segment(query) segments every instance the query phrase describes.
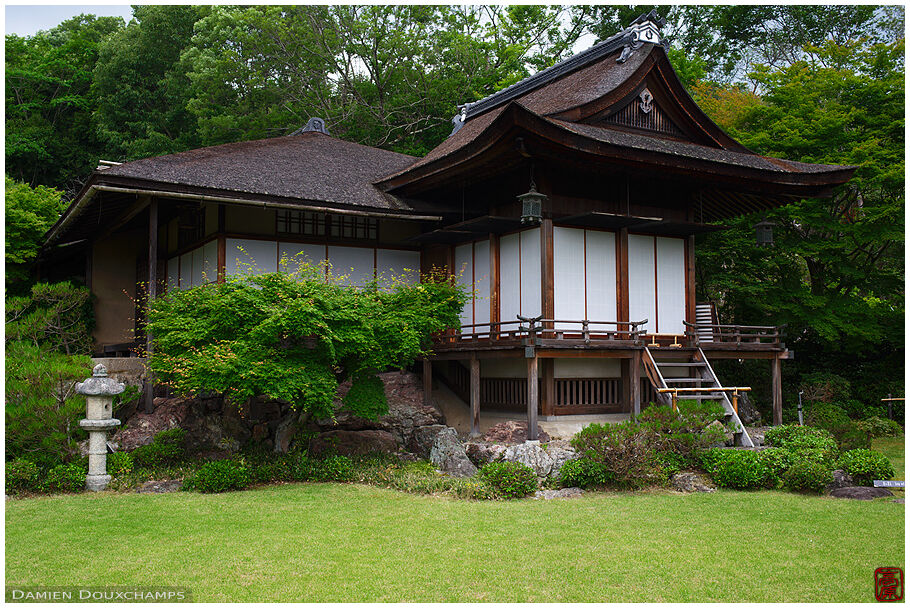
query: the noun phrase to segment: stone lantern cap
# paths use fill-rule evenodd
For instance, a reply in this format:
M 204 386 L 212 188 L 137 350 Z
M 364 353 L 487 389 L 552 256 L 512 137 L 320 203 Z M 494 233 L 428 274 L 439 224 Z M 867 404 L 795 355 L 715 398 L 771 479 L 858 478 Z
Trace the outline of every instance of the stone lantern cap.
M 106 367 L 102 364 L 98 364 L 93 369 L 93 376 L 84 381 L 76 384 L 76 393 L 89 396 L 113 396 L 122 393 L 125 389 L 125 385 L 107 376 L 107 372 Z

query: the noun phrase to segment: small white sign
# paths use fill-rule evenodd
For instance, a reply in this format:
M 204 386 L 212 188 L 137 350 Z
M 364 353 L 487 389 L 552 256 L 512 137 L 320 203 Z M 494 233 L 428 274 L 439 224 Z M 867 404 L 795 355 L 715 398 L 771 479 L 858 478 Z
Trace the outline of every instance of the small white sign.
M 905 488 L 905 482 L 903 481 L 877 480 L 873 480 L 874 487 L 886 487 Z

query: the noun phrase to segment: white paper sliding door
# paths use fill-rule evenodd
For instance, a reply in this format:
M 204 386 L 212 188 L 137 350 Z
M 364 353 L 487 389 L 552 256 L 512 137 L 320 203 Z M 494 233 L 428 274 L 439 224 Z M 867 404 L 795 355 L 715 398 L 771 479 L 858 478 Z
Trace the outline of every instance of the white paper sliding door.
M 203 285 L 217 280 L 217 241 L 213 240 L 182 255 L 173 257 L 167 261 L 167 289 L 184 289 Z
M 243 274 L 259 274 L 277 272 L 278 242 L 247 239 L 239 239 L 227 238 L 226 243 L 226 274 L 230 275 Z
M 616 247 L 615 234 L 611 232 L 588 230 L 585 233 L 586 302 L 586 319 L 600 321 L 615 321 L 617 317 L 616 270 Z M 592 328 L 598 330 L 614 329 L 616 327 L 603 325 Z
M 553 228 L 554 236 L 554 311 L 555 319 L 572 320 L 582 320 L 587 318 L 585 290 L 585 273 L 586 265 L 585 244 L 585 229 L 559 227 Z M 554 328 L 578 331 L 582 327 L 578 324 L 563 324 L 557 323 Z
M 455 271 L 457 279 L 459 285 L 465 288 L 469 293 L 473 293 L 473 243 L 460 245 L 455 248 L 454 261 Z M 461 314 L 461 325 L 473 325 L 473 311 L 474 303 L 473 298 L 469 298 L 464 307 Z
M 366 248 L 335 246 L 328 246 L 328 261 L 330 265 L 332 277 L 342 278 L 342 284 L 354 286 L 362 286 L 374 279 L 374 249 Z
M 541 315 L 541 276 L 540 227 L 520 232 L 521 274 L 521 315 L 525 317 L 535 317 Z
M 279 242 L 279 258 L 280 270 L 283 272 L 296 273 L 301 271 L 301 267 L 308 265 L 318 272 L 324 272 L 323 264 L 326 258 L 326 246 L 321 244 L 306 244 L 283 242 Z
M 685 252 L 685 244 L 683 239 L 666 237 L 656 237 L 657 267 L 656 287 L 657 291 L 657 309 L 658 333 L 671 334 L 682 334 L 685 330 L 684 326 L 686 302 L 686 286 L 685 275 L 686 271 Z
M 462 325 L 479 325 L 473 330 L 483 332 L 489 329 L 489 325 L 483 325 L 490 322 L 490 249 L 488 240 L 460 245 L 455 248 L 455 271 L 458 276 L 458 283 L 474 295 L 466 303 L 461 315 Z
M 656 315 L 655 251 L 654 236 L 636 235 L 630 234 L 628 240 L 629 321 L 639 321 L 647 319 L 648 323 L 643 327 L 652 334 L 657 330 Z
M 420 282 L 420 252 L 414 251 L 399 250 L 377 249 L 377 276 L 380 280 L 380 284 L 387 288 L 391 288 L 397 282 L 412 285 Z
M 500 311 L 500 323 L 516 321 L 516 316 L 521 314 L 520 233 L 500 237 L 499 245 Z M 516 325 L 506 325 L 504 330 L 515 329 Z

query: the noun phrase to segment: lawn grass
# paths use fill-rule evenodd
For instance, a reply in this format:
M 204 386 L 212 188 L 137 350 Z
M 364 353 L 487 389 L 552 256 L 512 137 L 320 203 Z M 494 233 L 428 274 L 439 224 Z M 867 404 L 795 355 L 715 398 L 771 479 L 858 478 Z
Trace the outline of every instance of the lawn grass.
M 482 502 L 406 494 L 375 487 L 349 484 L 288 484 L 218 495 L 178 493 L 160 495 L 107 493 L 12 500 L 6 504 L 6 585 L 178 585 L 190 587 L 195 601 L 718 601 L 732 602 L 805 601 L 856 602 L 873 601 L 873 570 L 880 566 L 904 566 L 904 506 L 885 499 L 867 502 L 767 491 L 681 495 L 663 491 L 632 493 L 591 493 L 574 500 Z

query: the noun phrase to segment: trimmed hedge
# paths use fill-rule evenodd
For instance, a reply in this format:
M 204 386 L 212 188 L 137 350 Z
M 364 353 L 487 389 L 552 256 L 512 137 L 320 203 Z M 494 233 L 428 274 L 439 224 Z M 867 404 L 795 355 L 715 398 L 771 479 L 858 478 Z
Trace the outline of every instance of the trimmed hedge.
M 230 460 L 219 460 L 205 463 L 190 477 L 185 480 L 182 489 L 187 490 L 194 490 L 204 493 L 217 493 L 232 490 L 243 490 L 251 484 L 251 475 L 246 466 L 241 462 Z
M 506 462 L 491 462 L 484 465 L 478 473 L 478 478 L 490 487 L 497 496 L 508 499 L 521 498 L 534 493 L 539 486 L 535 472 L 529 466 L 516 462 Z
M 791 491 L 801 492 L 822 493 L 833 480 L 832 471 L 827 467 L 821 464 L 809 461 L 799 461 L 794 464 L 783 474 L 782 479 L 783 486 Z
M 80 492 L 85 489 L 87 470 L 82 465 L 70 463 L 56 466 L 50 470 L 41 485 L 43 490 L 50 492 Z
M 185 449 L 183 444 L 186 433 L 182 428 L 175 428 L 156 433 L 151 444 L 138 447 L 130 453 L 136 467 L 152 468 L 160 466 L 176 464 L 184 460 L 186 456 Z
M 20 458 L 12 461 L 6 462 L 5 469 L 5 478 L 6 492 L 9 494 L 17 494 L 23 492 L 30 492 L 39 490 L 39 469 L 33 462 Z
M 874 480 L 889 480 L 894 476 L 895 472 L 888 458 L 882 454 L 870 449 L 856 449 L 844 453 L 837 462 L 837 466 L 849 474 L 858 485 L 872 486 Z

